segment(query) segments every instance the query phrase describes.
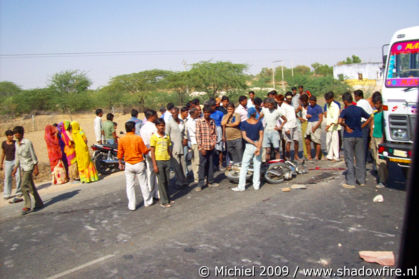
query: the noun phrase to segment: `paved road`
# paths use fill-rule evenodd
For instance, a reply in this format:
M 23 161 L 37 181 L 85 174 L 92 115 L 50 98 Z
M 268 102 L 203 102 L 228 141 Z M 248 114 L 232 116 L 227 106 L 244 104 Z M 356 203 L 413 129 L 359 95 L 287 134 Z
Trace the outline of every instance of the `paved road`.
M 90 185 L 78 186 L 44 196 L 47 207 L 41 211 L 21 217 L 18 212 L 21 204 L 0 208 L 0 278 L 199 278 L 198 272 L 199 266 L 209 266 L 211 273 L 210 278 L 214 278 L 214 266 L 256 267 L 256 276 L 261 267 L 271 265 L 289 267 L 291 275 L 296 268 L 323 267 L 379 267 L 378 265 L 365 263 L 358 256 L 359 250 L 389 250 L 398 252 L 405 198 L 404 183 L 397 168 L 392 173 L 393 181 L 388 188 L 376 190 L 373 177 L 368 174 L 368 186 L 354 189 L 345 189 L 340 186 L 343 180 L 342 171 L 328 171 L 314 170 L 287 183 L 276 185 L 265 184 L 258 192 L 250 189 L 239 194 L 230 190 L 233 185 L 223 179 L 220 187 L 196 192 L 189 188 L 183 191 L 172 191 L 177 205 L 167 210 L 157 206 L 144 208 L 141 203 L 135 212 L 128 212 L 124 186 L 124 175 L 116 175 Z M 280 189 L 295 183 L 305 183 L 309 189 L 284 192 Z M 310 168 L 317 166 L 330 168 L 343 167 L 343 162 L 331 164 L 323 160 L 318 165 L 310 164 Z M 384 203 L 372 203 L 373 197 L 379 193 L 384 196 Z M 303 278 L 302 274 L 297 272 L 297 278 Z

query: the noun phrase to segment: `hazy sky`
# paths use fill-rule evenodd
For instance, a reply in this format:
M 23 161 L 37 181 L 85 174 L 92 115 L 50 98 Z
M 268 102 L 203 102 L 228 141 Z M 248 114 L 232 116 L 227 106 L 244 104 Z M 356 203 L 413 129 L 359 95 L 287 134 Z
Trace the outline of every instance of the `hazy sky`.
M 183 62 L 190 64 L 205 60 L 234 62 L 248 64 L 248 73 L 258 73 L 262 67 L 272 67 L 272 61 L 281 60 L 288 67 L 301 64 L 308 65 L 317 62 L 331 65 L 355 53 L 365 62 L 376 62 L 381 60 L 381 46 L 389 41 L 393 33 L 400 28 L 419 25 L 419 0 L 389 1 L 385 0 L 369 1 L 348 1 L 256 0 L 161 1 L 157 0 L 140 1 L 74 0 L 0 0 L 0 81 L 11 81 L 26 89 L 46 86 L 54 73 L 66 70 L 82 70 L 93 82 L 92 89 L 106 85 L 112 76 L 156 68 L 180 71 L 185 68 Z M 48 54 L 40 57 L 32 54 Z

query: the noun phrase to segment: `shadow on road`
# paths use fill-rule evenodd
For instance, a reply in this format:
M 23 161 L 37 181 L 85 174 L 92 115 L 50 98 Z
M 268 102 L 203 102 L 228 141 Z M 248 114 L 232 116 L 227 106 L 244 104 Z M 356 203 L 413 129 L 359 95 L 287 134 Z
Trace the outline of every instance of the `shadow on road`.
M 57 202 L 58 202 L 70 199 L 71 198 L 78 194 L 81 191 L 79 190 L 75 190 L 73 191 L 61 194 L 52 198 L 44 203 L 44 206 L 47 207 Z
M 52 184 L 49 182 L 45 183 L 44 183 L 36 187 L 37 189 L 38 190 L 39 190 L 50 187 Z

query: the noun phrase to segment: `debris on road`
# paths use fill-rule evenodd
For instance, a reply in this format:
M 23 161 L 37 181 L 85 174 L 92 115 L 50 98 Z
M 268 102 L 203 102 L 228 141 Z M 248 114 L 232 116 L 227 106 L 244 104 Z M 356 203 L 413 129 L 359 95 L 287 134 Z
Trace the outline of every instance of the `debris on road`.
M 382 194 L 378 195 L 373 198 L 373 202 L 376 203 L 380 203 L 384 202 L 384 199 L 382 195 L 380 195 Z
M 393 266 L 395 263 L 395 257 L 393 252 L 391 251 L 361 251 L 360 250 L 359 255 L 364 261 L 373 263 L 377 263 L 384 266 Z
M 321 259 L 317 262 L 323 266 L 325 266 L 329 265 L 329 261 L 331 260 L 323 259 Z
M 302 184 L 293 184 L 291 187 L 291 189 L 307 189 L 307 186 L 306 186 Z
M 284 187 L 286 188 L 281 188 L 282 192 L 290 192 L 291 190 L 291 188 L 289 187 Z
M 96 231 L 97 229 L 92 227 L 88 225 L 85 225 L 84 228 L 90 231 Z

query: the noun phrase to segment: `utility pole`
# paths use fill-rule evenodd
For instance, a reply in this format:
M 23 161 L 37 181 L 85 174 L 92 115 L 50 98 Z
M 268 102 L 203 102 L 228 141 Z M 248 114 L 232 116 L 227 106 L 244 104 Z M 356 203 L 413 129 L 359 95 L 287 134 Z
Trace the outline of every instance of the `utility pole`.
M 291 64 L 292 77 L 294 77 L 293 63 L 292 61 Z
M 275 90 L 275 68 L 274 63 L 278 63 L 283 61 L 281 60 L 274 60 L 276 61 L 272 61 L 272 79 L 273 87 Z M 282 69 L 282 80 L 283 78 L 283 67 Z
M 284 79 L 284 77 L 283 64 L 281 65 L 282 79 L 282 87 L 284 92 L 285 92 Z
M 182 63 L 184 66 L 185 71 L 187 71 L 187 64 L 185 60 L 183 58 Z M 186 87 L 186 92 L 189 97 L 189 87 L 187 82 Z
M 273 89 L 275 89 L 275 69 L 273 63 L 272 65 L 272 81 Z

